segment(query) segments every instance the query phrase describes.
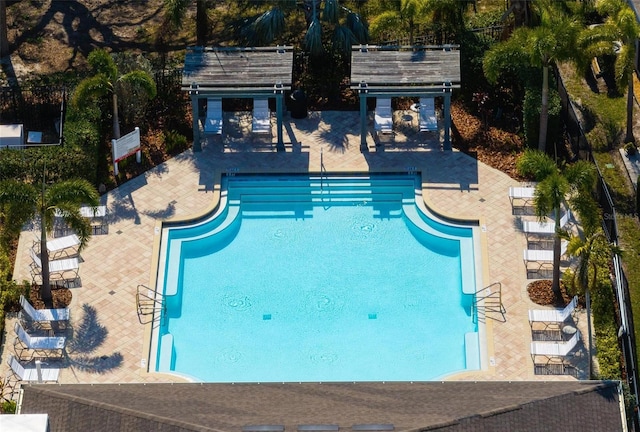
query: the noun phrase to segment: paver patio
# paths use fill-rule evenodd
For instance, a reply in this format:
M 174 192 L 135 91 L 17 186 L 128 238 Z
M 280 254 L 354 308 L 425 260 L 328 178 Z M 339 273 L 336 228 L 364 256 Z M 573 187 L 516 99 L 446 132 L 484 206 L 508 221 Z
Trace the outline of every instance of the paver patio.
M 328 173 L 383 172 L 422 171 L 424 196 L 436 212 L 461 218 L 480 219 L 485 246 L 483 259 L 485 264 L 484 285 L 500 281 L 506 319 L 504 323 L 487 320 L 489 367 L 481 371 L 459 374 L 451 378 L 465 380 L 553 380 L 574 379 L 568 376 L 536 376 L 529 352 L 531 333 L 526 311 L 536 306 L 529 300 L 526 289 L 528 283 L 522 256 L 527 241 L 518 228 L 518 218 L 512 215 L 508 192 L 509 186 L 517 186 L 518 182 L 462 153 L 441 151 L 437 133 L 417 133 L 415 112 L 396 112 L 396 135 L 383 140 L 382 144 L 368 136 L 369 152 L 360 152 L 358 112 L 313 112 L 305 119 L 284 118 L 286 152 L 276 152 L 273 140 L 253 140 L 246 129 L 247 113 L 226 113 L 226 136 L 203 140 L 203 152 L 188 151 L 107 193 L 102 199 L 108 210 L 108 235 L 95 235 L 81 255 L 81 286 L 72 289 L 73 297 L 71 308 L 73 338 L 69 343 L 67 359 L 60 375 L 60 383 L 96 383 L 163 382 L 180 379 L 165 375 L 146 372 L 145 327 L 139 323 L 135 301 L 136 286 L 151 284 L 156 270 L 151 268 L 157 221 L 202 213 L 212 205 L 214 180 L 220 173 L 319 173 L 321 162 Z M 28 250 L 33 233 L 22 232 L 14 278 L 18 280 L 30 279 Z M 7 321 L 0 371 L 4 377 L 8 370 L 7 359 L 12 350 L 14 316 Z M 583 350 L 574 359 L 584 379 L 585 359 Z M 584 335 L 586 319 L 578 320 Z

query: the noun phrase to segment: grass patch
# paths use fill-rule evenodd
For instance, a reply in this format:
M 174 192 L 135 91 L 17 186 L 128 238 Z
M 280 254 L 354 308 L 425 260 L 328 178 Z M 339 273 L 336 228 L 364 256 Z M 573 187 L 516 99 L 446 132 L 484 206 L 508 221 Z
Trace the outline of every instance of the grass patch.
M 631 304 L 632 312 L 634 317 L 640 317 L 640 286 L 640 224 L 635 216 L 628 215 L 619 215 L 617 219 L 619 230 L 619 241 L 620 245 L 623 250 L 623 260 L 624 271 L 629 284 L 629 291 L 631 294 Z M 635 331 L 636 340 L 640 340 L 640 330 L 636 324 L 634 331 Z M 636 318 L 635 323 L 639 322 Z

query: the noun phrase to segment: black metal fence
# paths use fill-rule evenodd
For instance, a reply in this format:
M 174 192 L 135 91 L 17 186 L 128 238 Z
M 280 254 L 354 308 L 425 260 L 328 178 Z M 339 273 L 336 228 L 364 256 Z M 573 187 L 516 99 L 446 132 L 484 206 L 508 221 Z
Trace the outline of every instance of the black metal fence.
M 585 135 L 578 115 L 575 110 L 560 76 L 557 74 L 558 89 L 562 103 L 562 115 L 573 154 L 578 158 L 593 162 L 597 169 L 598 180 L 595 192 L 596 199 L 603 210 L 602 226 L 609 240 L 617 245 L 619 232 L 616 220 L 616 209 L 607 186 L 597 162 L 593 156 L 590 144 Z M 621 259 L 617 254 L 613 260 L 613 278 L 614 288 L 617 305 L 615 318 L 618 329 L 619 344 L 623 355 L 623 362 L 622 366 L 625 380 L 629 387 L 630 393 L 634 396 L 636 401 L 640 401 L 638 385 L 638 374 L 636 358 L 636 343 L 628 281 L 623 271 Z M 640 430 L 640 412 L 634 411 L 633 424 L 634 430 Z
M 25 137 L 30 132 L 42 132 L 40 142 L 44 144 L 60 144 L 61 140 L 64 114 L 67 98 L 67 92 L 65 87 L 36 86 L 28 88 L 8 87 L 0 87 L 0 124 L 22 124 L 25 131 Z
M 423 30 L 418 31 L 419 36 L 415 36 L 412 43 L 409 37 L 394 38 L 389 37 L 378 45 L 393 46 L 426 45 L 458 44 L 457 34 L 427 28 Z M 483 36 L 494 41 L 499 41 L 502 37 L 505 27 L 501 25 L 469 29 L 468 32 Z

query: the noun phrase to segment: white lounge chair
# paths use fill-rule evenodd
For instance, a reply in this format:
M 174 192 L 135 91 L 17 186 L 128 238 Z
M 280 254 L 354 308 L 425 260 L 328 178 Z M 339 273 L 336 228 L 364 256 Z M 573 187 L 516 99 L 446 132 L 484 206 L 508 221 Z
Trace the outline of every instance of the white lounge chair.
M 46 242 L 48 252 L 51 259 L 56 259 L 64 256 L 67 257 L 71 257 L 78 254 L 80 244 L 81 244 L 79 237 L 75 234 L 65 236 L 53 239 Z M 40 242 L 38 237 L 34 242 L 34 249 L 39 251 Z
M 378 98 L 376 102 L 376 108 L 374 114 L 374 127 L 375 131 L 382 133 L 393 133 L 393 123 L 391 102 L 391 98 Z
M 58 382 L 60 368 L 40 367 L 36 364 L 27 367 L 21 364 L 13 355 L 9 355 L 8 363 L 13 373 L 13 377 L 20 381 L 29 382 Z
M 529 322 L 532 327 L 534 322 L 540 322 L 549 325 L 555 325 L 559 326 L 567 320 L 574 312 L 578 301 L 578 297 L 574 296 L 570 303 L 561 309 L 533 309 L 529 310 Z
M 438 129 L 437 115 L 436 114 L 434 98 L 421 98 L 419 104 L 419 129 L 421 132 L 430 131 L 437 131 Z
M 523 230 L 527 236 L 532 235 L 551 235 L 555 234 L 555 220 L 550 220 L 546 222 L 532 221 L 523 221 Z M 560 220 L 560 228 L 564 227 L 568 222 L 571 216 L 571 212 L 567 208 L 567 210 Z
M 69 280 L 77 279 L 79 270 L 79 262 L 78 258 L 65 258 L 67 259 L 49 260 L 49 266 L 50 278 L 54 279 Z M 30 253 L 32 258 L 31 271 L 33 277 L 41 275 L 42 267 L 42 263 L 40 258 L 33 249 L 30 249 Z M 74 277 L 68 277 L 72 275 Z
M 565 342 L 543 342 L 535 341 L 531 343 L 531 356 L 535 365 L 537 357 L 544 357 L 547 359 L 547 363 L 555 359 L 559 359 L 561 360 L 569 354 L 577 345 L 580 338 L 580 333 L 576 332 L 571 339 Z
M 31 336 L 22 326 L 19 322 L 15 322 L 14 329 L 17 336 L 14 342 L 14 350 L 20 359 L 23 359 L 23 355 L 25 351 L 31 351 L 31 359 L 33 356 L 44 357 L 49 357 L 51 353 L 57 351 L 61 357 L 66 344 L 66 337 L 62 336 Z
M 509 197 L 511 204 L 512 208 L 517 206 L 521 207 L 529 206 L 534 198 L 535 192 L 535 187 L 509 187 Z
M 253 115 L 252 124 L 252 132 L 259 134 L 270 134 L 271 130 L 270 111 L 268 105 L 268 99 L 254 99 Z
M 65 323 L 69 321 L 70 317 L 69 308 L 45 309 L 36 309 L 29 303 L 25 297 L 21 295 L 20 298 L 20 303 L 24 318 L 33 323 Z
M 106 221 L 106 214 L 107 210 L 105 205 L 100 205 L 96 207 L 81 206 L 79 210 L 82 217 L 89 219 L 92 230 L 92 234 L 107 234 L 108 231 Z M 61 236 L 69 236 L 75 232 L 65 224 L 60 211 L 56 211 L 54 225 L 54 234 L 56 237 Z
M 553 250 L 549 250 L 525 249 L 523 252 L 523 257 L 525 264 L 529 269 L 529 263 L 536 263 L 541 268 L 549 263 L 553 263 L 554 255 Z M 567 249 L 568 241 L 562 239 L 561 246 L 561 256 L 565 255 Z
M 205 118 L 204 132 L 210 134 L 222 134 L 223 124 L 222 99 L 218 98 L 208 98 L 207 101 L 206 120 Z

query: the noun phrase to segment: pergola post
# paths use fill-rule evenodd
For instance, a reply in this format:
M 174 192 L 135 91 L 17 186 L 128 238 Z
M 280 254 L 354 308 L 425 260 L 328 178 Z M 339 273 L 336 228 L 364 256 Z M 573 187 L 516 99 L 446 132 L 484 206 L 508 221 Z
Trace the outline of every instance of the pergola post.
M 451 82 L 446 82 L 448 83 L 444 83 L 443 94 L 444 92 L 444 111 L 443 115 L 444 125 L 444 135 L 443 150 L 451 151 L 452 149 L 450 137 L 451 119 Z
M 200 152 L 202 149 L 200 140 L 199 127 L 199 97 L 198 84 L 192 82 L 189 93 L 191 100 L 193 123 L 193 152 Z
M 361 82 L 359 87 L 360 107 L 360 135 L 361 139 L 360 146 L 360 151 L 364 152 L 368 151 L 368 146 L 366 141 L 368 132 L 367 127 L 367 95 L 368 91 L 366 82 Z
M 274 90 L 276 102 L 276 125 L 277 139 L 276 150 L 284 152 L 285 150 L 283 138 L 283 106 L 284 92 L 282 82 L 277 82 L 274 87 Z

